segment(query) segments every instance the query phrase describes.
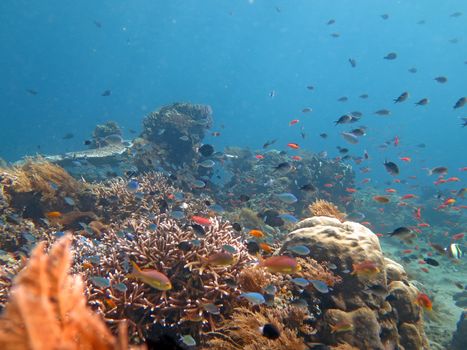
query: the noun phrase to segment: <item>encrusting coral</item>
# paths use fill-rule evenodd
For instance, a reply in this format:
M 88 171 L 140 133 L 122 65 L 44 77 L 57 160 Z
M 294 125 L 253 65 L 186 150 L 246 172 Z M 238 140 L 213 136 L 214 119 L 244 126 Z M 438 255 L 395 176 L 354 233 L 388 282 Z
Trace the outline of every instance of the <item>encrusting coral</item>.
M 310 204 L 308 208 L 312 215 L 313 216 L 325 216 L 335 218 L 341 221 L 345 220 L 346 214 L 341 212 L 337 207 L 337 206 L 327 200 L 319 199 Z
M 83 282 L 79 276 L 70 276 L 68 272 L 72 260 L 70 248 L 71 240 L 70 236 L 65 236 L 52 247 L 48 255 L 44 252 L 45 242 L 40 243 L 34 250 L 26 268 L 22 270 L 16 278 L 11 291 L 11 297 L 0 320 L 0 349 L 7 349 L 115 349 L 117 345 L 116 340 L 107 328 L 102 320 L 87 307 L 83 291 Z

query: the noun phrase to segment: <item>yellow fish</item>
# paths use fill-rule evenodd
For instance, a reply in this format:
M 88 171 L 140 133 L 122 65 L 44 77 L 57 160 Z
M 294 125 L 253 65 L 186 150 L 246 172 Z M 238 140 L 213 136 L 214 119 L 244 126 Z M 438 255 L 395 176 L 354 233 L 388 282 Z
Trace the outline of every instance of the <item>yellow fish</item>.
M 146 269 L 142 270 L 135 262 L 131 262 L 133 269 L 131 273 L 126 276 L 129 278 L 135 278 L 145 283 L 158 290 L 162 291 L 166 291 L 172 289 L 172 284 L 168 277 L 162 273 L 154 269 Z

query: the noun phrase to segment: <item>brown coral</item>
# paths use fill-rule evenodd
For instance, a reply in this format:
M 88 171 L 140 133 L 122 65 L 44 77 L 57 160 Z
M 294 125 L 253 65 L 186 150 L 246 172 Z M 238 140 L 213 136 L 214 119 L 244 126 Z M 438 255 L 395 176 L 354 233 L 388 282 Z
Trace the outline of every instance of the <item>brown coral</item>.
M 344 221 L 346 214 L 340 211 L 337 206 L 330 202 L 322 199 L 319 199 L 310 204 L 308 208 L 312 215 L 313 216 L 325 216 L 335 218 L 341 221 Z
M 72 259 L 70 249 L 71 239 L 67 235 L 54 245 L 48 256 L 44 251 L 45 243 L 40 243 L 34 250 L 27 266 L 17 277 L 11 292 L 10 300 L 0 321 L 0 349 L 48 349 L 52 348 L 69 349 L 115 349 L 116 341 L 101 320 L 87 308 L 83 292 L 83 283 L 80 277 L 71 276 L 67 273 Z
M 245 350 L 262 350 L 264 349 L 277 350 L 289 349 L 300 350 L 308 349 L 302 338 L 297 335 L 297 331 L 293 329 L 276 314 L 267 309 L 262 309 L 258 312 L 254 312 L 244 307 L 241 307 L 236 309 L 231 319 L 225 321 L 218 331 L 209 333 L 212 337 L 208 342 L 208 346 L 204 349 Z M 280 332 L 280 337 L 273 340 L 263 336 L 260 331 L 260 327 L 268 323 L 274 324 Z
M 247 292 L 257 292 L 262 293 L 264 288 L 271 283 L 272 275 L 265 270 L 257 267 L 251 267 L 247 268 L 244 268 L 240 273 L 238 277 L 238 284 L 242 291 Z

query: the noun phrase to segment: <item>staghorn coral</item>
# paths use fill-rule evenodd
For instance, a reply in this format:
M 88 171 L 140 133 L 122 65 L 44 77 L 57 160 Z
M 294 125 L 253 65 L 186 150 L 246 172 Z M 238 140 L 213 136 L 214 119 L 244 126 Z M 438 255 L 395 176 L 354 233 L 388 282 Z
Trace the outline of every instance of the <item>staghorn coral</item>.
M 287 322 L 280 315 L 287 315 L 287 311 L 281 313 L 271 312 L 269 309 L 261 308 L 259 312 L 252 311 L 244 307 L 236 308 L 231 319 L 226 320 L 218 331 L 209 333 L 212 338 L 208 341 L 208 345 L 203 349 L 246 350 L 261 350 L 265 349 L 276 350 L 290 349 L 299 350 L 303 350 L 308 349 L 303 340 L 298 336 L 296 330 L 291 328 Z M 274 340 L 269 339 L 261 335 L 259 328 L 268 322 L 276 326 L 280 332 L 280 337 Z
M 310 204 L 308 208 L 312 215 L 313 216 L 325 216 L 335 218 L 341 221 L 341 222 L 345 220 L 346 214 L 341 212 L 334 204 L 326 200 L 319 199 Z
M 120 319 L 128 319 L 130 336 L 133 340 L 138 341 L 155 335 L 160 326 L 174 327 L 184 334 L 190 332 L 196 335 L 202 329 L 214 329 L 220 318 L 219 313 L 227 316 L 235 305 L 239 293 L 231 283 L 236 281 L 241 270 L 250 259 L 240 239 L 234 235 L 230 224 L 211 218 L 212 225 L 206 229 L 206 233 L 201 240 L 193 230 L 181 227 L 173 220 L 163 214 L 151 221 L 142 217 L 135 219 L 130 218 L 118 224 L 111 223 L 98 242 L 90 240 L 83 236 L 78 236 L 76 249 L 78 253 L 74 268 L 86 275 L 90 303 L 96 307 L 110 325 L 115 325 Z M 136 262 L 141 268 L 153 268 L 163 273 L 169 277 L 173 286 L 171 290 L 164 292 L 154 289 L 142 282 L 127 277 L 130 261 Z M 203 264 L 201 259 L 222 250 L 225 244 L 237 250 L 235 255 L 236 261 L 233 265 L 216 267 Z M 149 224 L 157 224 L 157 230 L 148 229 Z M 101 285 L 102 278 L 106 279 L 107 285 Z M 186 244 L 186 249 L 180 248 Z M 219 311 L 212 311 L 213 307 Z
M 0 320 L 0 349 L 48 349 L 52 348 L 67 349 L 115 349 L 116 341 L 100 318 L 87 308 L 83 292 L 83 283 L 80 277 L 67 274 L 72 259 L 70 249 L 71 240 L 69 236 L 65 236 L 52 247 L 48 256 L 44 251 L 45 243 L 40 243 L 35 249 L 27 266 L 16 278 L 11 293 L 10 299 Z

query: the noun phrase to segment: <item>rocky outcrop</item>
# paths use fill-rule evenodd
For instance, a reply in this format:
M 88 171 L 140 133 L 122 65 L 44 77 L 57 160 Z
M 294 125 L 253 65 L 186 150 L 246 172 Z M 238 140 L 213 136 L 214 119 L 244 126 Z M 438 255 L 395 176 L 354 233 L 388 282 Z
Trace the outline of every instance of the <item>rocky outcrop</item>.
M 457 329 L 454 333 L 451 345 L 451 349 L 454 350 L 462 350 L 466 348 L 467 344 L 467 311 L 465 311 L 461 314 L 459 322 L 457 324 Z
M 311 250 L 310 256 L 320 262 L 325 262 L 336 265 L 334 272 L 342 277 L 343 281 L 329 295 L 322 298 L 323 317 L 318 323 L 318 336 L 331 346 L 344 342 L 361 349 L 382 349 L 398 347 L 405 350 L 430 349 L 423 328 L 422 309 L 415 302 L 419 292 L 417 288 L 409 282 L 402 266 L 396 262 L 384 257 L 378 238 L 372 231 L 362 225 L 352 222 L 341 222 L 337 219 L 326 217 L 313 217 L 299 222 L 287 238 L 280 252 L 286 252 L 289 246 L 304 245 Z M 369 261 L 375 264 L 377 271 L 370 273 L 357 273 L 354 266 Z M 333 328 L 337 324 L 352 325 L 342 330 Z

